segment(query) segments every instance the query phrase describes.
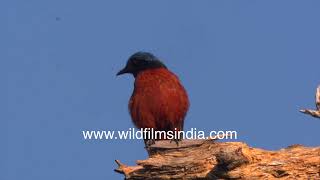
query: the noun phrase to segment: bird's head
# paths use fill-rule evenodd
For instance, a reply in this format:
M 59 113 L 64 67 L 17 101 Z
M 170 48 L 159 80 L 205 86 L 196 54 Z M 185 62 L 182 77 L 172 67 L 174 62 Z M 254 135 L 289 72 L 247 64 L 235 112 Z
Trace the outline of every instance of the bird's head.
M 166 67 L 157 57 L 150 53 L 146 52 L 138 52 L 134 54 L 129 58 L 125 67 L 117 73 L 117 76 L 123 74 L 127 73 L 131 74 L 135 77 L 136 77 L 138 73 L 148 69 L 161 68 L 166 68 Z

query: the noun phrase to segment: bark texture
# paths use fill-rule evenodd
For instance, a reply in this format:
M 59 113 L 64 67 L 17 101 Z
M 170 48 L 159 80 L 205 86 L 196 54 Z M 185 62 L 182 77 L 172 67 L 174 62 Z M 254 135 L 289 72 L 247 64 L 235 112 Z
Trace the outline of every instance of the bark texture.
M 213 138 L 210 140 L 184 140 L 178 145 L 169 141 L 158 141 L 153 145 L 147 149 L 149 154 L 149 158 L 145 160 L 138 160 L 136 166 L 127 166 L 116 160 L 118 167 L 115 171 L 124 175 L 125 179 L 133 180 L 140 179 L 313 179 L 320 179 L 320 147 L 305 147 L 301 145 L 293 145 L 277 151 L 271 151 L 250 147 L 244 143 L 240 142 L 215 142 Z M 317 89 L 315 98 L 316 104 L 316 110 L 304 109 L 299 111 L 320 119 L 320 85 Z
M 115 171 L 124 174 L 125 179 L 130 179 L 134 180 L 139 179 L 279 179 L 320 179 L 320 147 L 304 147 L 300 145 L 295 145 L 276 151 L 271 151 L 250 147 L 246 144 L 241 142 L 215 142 L 212 140 L 183 140 L 179 147 L 169 141 L 159 141 L 148 149 L 149 154 L 149 158 L 145 160 L 138 160 L 136 166 L 128 166 L 121 163 L 117 160 L 116 161 L 119 166 Z

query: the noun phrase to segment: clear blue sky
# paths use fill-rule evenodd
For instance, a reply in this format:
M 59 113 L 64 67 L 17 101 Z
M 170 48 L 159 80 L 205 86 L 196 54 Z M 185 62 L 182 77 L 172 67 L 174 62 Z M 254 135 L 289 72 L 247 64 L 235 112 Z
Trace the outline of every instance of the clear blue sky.
M 6 103 L 3 107 L 1 131 L 4 147 L 0 151 L 2 155 L 0 179 L 8 180 L 29 179 L 65 180 L 76 179 L 119 179 L 123 177 L 113 172 L 116 167 L 114 160 L 118 159 L 127 164 L 134 164 L 135 160 L 147 158 L 142 140 L 130 141 L 85 141 L 82 137 L 81 130 L 125 130 L 133 126 L 127 111 L 127 103 L 133 89 L 133 80 L 132 76 L 115 77 L 116 72 L 123 67 L 128 57 L 134 52 L 143 50 L 152 52 L 163 60 L 170 69 L 179 75 L 189 94 L 191 102 L 191 107 L 186 120 L 186 128 L 194 127 L 206 130 L 238 130 L 239 141 L 244 141 L 252 146 L 275 150 L 293 144 L 302 144 L 308 146 L 320 146 L 320 121 L 297 112 L 302 107 L 314 108 L 314 95 L 316 86 L 320 83 L 320 1 L 245 1 L 123 1 L 35 0 L 10 0 L 2 2 L 0 8 L 2 25 L 0 31 L 1 36 L 0 47 L 1 71 L 4 75 L 5 88 L 0 90 Z

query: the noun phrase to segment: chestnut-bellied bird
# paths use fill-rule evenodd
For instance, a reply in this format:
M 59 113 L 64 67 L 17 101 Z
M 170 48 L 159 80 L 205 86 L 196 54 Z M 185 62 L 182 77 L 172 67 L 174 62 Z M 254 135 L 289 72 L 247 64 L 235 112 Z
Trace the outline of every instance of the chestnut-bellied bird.
M 152 54 L 147 52 L 137 52 L 129 58 L 125 67 L 116 74 L 119 75 L 128 73 L 133 75 L 135 79 L 133 92 L 129 102 L 129 111 L 133 122 L 137 128 L 151 128 L 155 131 L 175 132 L 183 130 L 184 122 L 185 117 L 189 108 L 189 101 L 187 93 L 177 76 L 167 68 L 165 64 Z M 158 137 L 158 139 L 145 139 L 146 146 L 153 144 L 155 140 L 162 139 Z M 179 140 L 178 138 L 173 140 Z

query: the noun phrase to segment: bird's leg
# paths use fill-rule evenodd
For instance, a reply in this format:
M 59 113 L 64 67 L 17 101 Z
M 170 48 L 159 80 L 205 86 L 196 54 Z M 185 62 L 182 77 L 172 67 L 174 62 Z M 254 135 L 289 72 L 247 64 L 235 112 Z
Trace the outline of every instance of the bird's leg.
M 171 138 L 170 143 L 175 142 L 178 147 L 179 145 L 179 144 L 182 140 L 183 137 L 181 137 L 180 130 L 178 129 L 175 130 L 177 134 L 177 136 L 175 136 L 172 140 Z
M 178 138 L 176 139 L 172 139 L 171 138 L 170 143 L 175 142 L 178 147 L 179 145 L 179 144 L 182 140 L 182 138 Z
M 150 134 L 154 132 L 149 128 L 148 127 L 146 132 L 149 132 L 146 134 L 144 134 L 144 141 L 146 148 L 148 148 L 152 145 L 155 144 L 154 134 Z

